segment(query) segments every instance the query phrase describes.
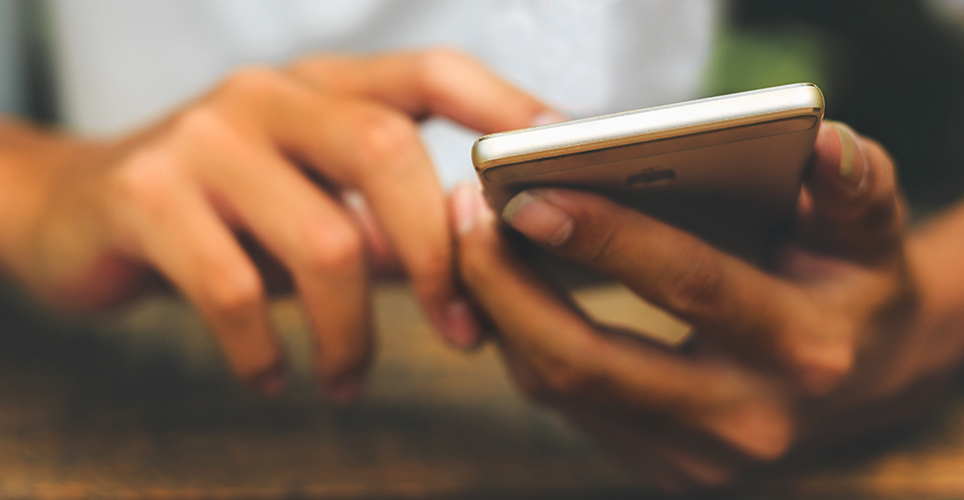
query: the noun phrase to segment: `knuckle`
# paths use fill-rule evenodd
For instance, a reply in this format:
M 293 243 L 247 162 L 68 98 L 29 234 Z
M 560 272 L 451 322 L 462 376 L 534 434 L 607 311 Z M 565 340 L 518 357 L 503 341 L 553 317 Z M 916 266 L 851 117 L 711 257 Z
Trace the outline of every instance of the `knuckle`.
M 360 163 L 364 165 L 377 166 L 380 171 L 392 174 L 398 174 L 383 167 L 390 167 L 394 165 L 400 165 L 409 166 L 404 162 L 396 162 L 392 160 L 412 150 L 420 141 L 417 128 L 414 122 L 405 116 L 392 112 L 371 107 L 365 107 L 356 115 L 355 132 L 356 150 L 360 156 Z
M 317 274 L 329 274 L 335 272 L 354 272 L 363 261 L 364 249 L 364 243 L 361 235 L 350 223 L 344 222 L 309 229 L 303 237 L 302 247 L 304 254 L 302 258 L 303 264 L 309 272 Z
M 825 396 L 838 387 L 852 372 L 855 360 L 855 354 L 853 344 L 850 336 L 833 333 L 826 330 L 818 337 L 810 336 L 797 341 L 789 348 L 792 372 L 802 390 L 810 396 Z
M 436 71 L 449 69 L 455 65 L 465 64 L 474 61 L 473 59 L 464 52 L 455 47 L 446 45 L 440 45 L 423 50 L 419 56 L 419 66 L 423 73 L 427 74 Z
M 564 210 L 575 220 L 573 234 L 561 246 L 561 250 L 569 257 L 595 268 L 609 268 L 624 258 L 625 241 L 620 241 L 621 235 L 645 232 L 649 230 L 651 221 L 648 217 L 611 201 L 583 193 L 571 193 L 567 195 L 570 201 Z
M 422 51 L 417 59 L 417 72 L 425 89 L 432 93 L 444 92 L 447 87 L 447 75 L 457 72 L 468 64 L 473 64 L 474 60 L 462 51 L 450 46 L 438 46 Z
M 569 364 L 555 364 L 551 368 L 544 370 L 543 375 L 552 394 L 565 398 L 576 397 L 586 393 L 593 384 L 593 377 L 576 366 Z
M 350 56 L 326 55 L 311 55 L 300 58 L 287 65 L 284 69 L 284 73 L 292 76 L 308 84 L 314 89 L 323 91 L 346 92 L 352 93 L 358 74 L 356 64 L 358 60 Z
M 251 65 L 239 68 L 233 71 L 223 82 L 217 90 L 215 94 L 230 96 L 235 96 L 247 99 L 273 96 L 284 86 L 285 78 L 279 71 L 268 67 Z
M 752 461 L 763 464 L 777 461 L 788 453 L 795 439 L 795 423 L 787 412 L 781 409 L 770 408 L 762 406 L 744 409 L 736 417 L 730 430 L 722 439 L 740 453 Z
M 724 279 L 724 273 L 721 263 L 715 257 L 699 249 L 692 249 L 677 254 L 660 275 L 657 279 L 657 290 L 661 291 L 671 309 L 679 311 L 690 311 L 701 310 L 714 305 L 720 300 Z
M 739 449 L 751 459 L 757 463 L 766 464 L 777 462 L 790 451 L 791 441 L 780 438 L 771 438 L 755 437 L 740 444 Z
M 592 349 L 588 346 L 584 349 L 577 349 L 578 356 L 556 356 L 544 362 L 540 368 L 540 377 L 545 383 L 549 392 L 552 396 L 564 399 L 578 398 L 596 392 L 600 387 L 602 380 L 601 374 L 591 362 L 592 356 L 587 354 Z
M 215 148 L 234 142 L 237 135 L 235 127 L 230 123 L 229 119 L 212 107 L 204 105 L 200 105 L 187 110 L 179 115 L 174 123 L 172 135 L 174 142 L 189 149 L 192 143 Z
M 257 272 L 244 266 L 232 266 L 218 263 L 218 259 L 213 259 L 211 263 L 205 267 L 207 271 L 201 276 L 201 300 L 216 314 L 229 324 L 234 324 L 244 322 L 251 316 L 252 312 L 259 311 L 265 297 L 264 287 Z
M 161 150 L 138 152 L 125 162 L 125 167 L 119 169 L 113 179 L 113 188 L 126 204 L 147 209 L 154 216 L 159 216 L 160 212 L 169 208 L 172 200 L 170 194 L 174 189 L 181 163 L 175 154 Z
M 572 243 L 578 246 L 580 241 L 583 243 L 580 248 L 573 248 L 573 250 L 588 266 L 597 266 L 602 265 L 610 261 L 612 257 L 613 244 L 617 234 L 617 228 L 612 222 L 593 220 L 589 227 L 594 227 L 593 236 L 586 238 L 572 239 Z

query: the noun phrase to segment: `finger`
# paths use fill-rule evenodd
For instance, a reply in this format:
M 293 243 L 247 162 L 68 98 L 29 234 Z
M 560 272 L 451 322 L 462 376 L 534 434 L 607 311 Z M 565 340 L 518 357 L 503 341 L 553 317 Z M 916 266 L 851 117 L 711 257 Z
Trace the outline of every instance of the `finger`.
M 540 189 L 521 192 L 503 210 L 503 218 L 512 226 L 536 242 L 564 257 L 587 266 L 621 281 L 645 299 L 690 323 L 706 335 L 711 335 L 737 351 L 757 361 L 775 358 L 783 365 L 794 367 L 801 362 L 799 348 L 800 331 L 806 331 L 806 318 L 816 318 L 815 304 L 796 286 L 773 277 L 732 256 L 719 251 L 689 234 L 597 195 L 562 189 Z
M 704 381 L 699 372 L 688 364 L 656 350 L 642 349 L 637 350 L 615 349 L 555 292 L 512 255 L 505 242 L 497 234 L 494 216 L 477 188 L 462 186 L 455 193 L 458 210 L 454 212 L 458 234 L 457 245 L 459 268 L 465 284 L 499 331 L 500 341 L 527 361 L 553 393 L 567 396 L 596 398 L 622 403 L 646 401 L 637 408 L 647 408 L 655 412 L 675 412 L 702 398 L 694 388 L 702 386 Z M 600 381 L 612 382 L 605 375 L 627 367 L 631 373 L 625 380 L 632 380 L 632 390 L 620 391 L 621 383 L 609 385 Z
M 293 166 L 271 151 L 259 151 L 238 143 L 233 147 L 226 147 L 205 158 L 206 168 L 198 174 L 215 196 L 232 211 L 265 248 L 285 265 L 292 276 L 316 336 L 317 348 L 317 368 L 322 384 L 334 399 L 351 400 L 358 394 L 370 361 L 374 343 L 370 319 L 369 287 L 362 237 L 346 210 L 328 197 Z
M 326 90 L 374 99 L 400 109 L 417 118 L 432 114 L 441 115 L 483 133 L 489 133 L 560 121 L 564 118 L 543 103 L 503 79 L 475 59 L 451 48 L 437 48 L 414 52 L 405 52 L 367 57 L 323 57 L 303 59 L 290 67 L 291 73 L 314 85 Z
M 778 391 L 769 375 L 758 375 L 739 365 L 681 357 L 670 352 L 617 340 L 600 334 L 526 266 L 512 255 L 505 241 L 498 234 L 494 215 L 478 190 L 462 188 L 455 195 L 472 198 L 455 204 L 464 209 L 454 212 L 459 269 L 465 284 L 500 332 L 501 341 L 511 346 L 528 361 L 556 398 L 584 404 L 602 405 L 636 417 L 642 416 L 670 421 L 684 428 L 700 429 L 754 458 L 770 459 L 784 453 L 794 437 L 783 392 Z
M 421 144 L 417 127 L 408 117 L 377 104 L 318 94 L 289 78 L 272 72 L 251 70 L 236 75 L 215 99 L 221 114 L 235 116 L 257 130 L 299 164 L 307 165 L 338 186 L 358 188 L 364 195 L 396 250 L 430 319 L 450 342 L 461 346 L 459 339 L 453 334 L 464 315 L 465 301 L 458 296 L 453 273 L 451 243 L 443 195 L 426 152 Z M 246 102 L 244 109 L 238 109 L 237 102 Z
M 894 164 L 885 151 L 875 142 L 859 135 L 844 124 L 829 121 L 822 124 L 814 147 L 812 172 L 806 183 L 812 197 L 811 222 L 806 229 L 821 248 L 848 257 L 872 259 L 882 255 L 891 255 L 902 240 L 903 228 L 903 208 L 896 184 Z
M 262 393 L 273 395 L 283 390 L 285 381 L 280 347 L 271 327 L 259 274 L 230 232 L 210 207 L 203 194 L 193 189 L 191 184 L 167 176 L 130 174 L 120 180 L 120 189 L 128 194 L 132 202 L 116 213 L 127 220 L 116 226 L 134 228 L 133 233 L 124 239 L 129 242 L 129 251 L 153 265 L 197 307 L 216 337 L 232 370 L 242 381 Z M 142 207 L 136 211 L 128 207 Z

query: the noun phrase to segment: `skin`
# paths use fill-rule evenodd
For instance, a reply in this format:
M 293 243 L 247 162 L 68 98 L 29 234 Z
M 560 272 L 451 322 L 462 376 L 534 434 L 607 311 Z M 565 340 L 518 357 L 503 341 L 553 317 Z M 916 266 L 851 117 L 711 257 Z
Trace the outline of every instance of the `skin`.
M 964 265 L 959 257 L 964 237 L 964 208 L 957 209 L 921 231 L 910 235 L 905 228 L 905 207 L 895 184 L 894 165 L 883 148 L 840 124 L 824 123 L 815 144 L 811 173 L 800 194 L 798 230 L 782 245 L 775 270 L 764 271 L 710 246 L 695 237 L 594 194 L 561 189 L 537 189 L 526 192 L 502 215 L 507 224 L 552 252 L 613 277 L 650 302 L 693 324 L 697 333 L 686 349 L 670 350 L 598 328 L 519 259 L 501 233 L 501 219 L 488 208 L 476 187 L 461 186 L 449 200 L 457 239 L 457 258 L 464 284 L 497 330 L 495 337 L 517 384 L 535 399 L 557 409 L 658 487 L 674 492 L 722 485 L 798 450 L 819 448 L 858 434 L 893 425 L 919 412 L 958 368 L 964 351 Z
M 436 114 L 485 133 L 527 126 L 551 110 L 539 101 L 508 84 L 474 60 L 450 49 L 436 49 L 368 57 L 317 57 L 302 59 L 283 69 L 248 68 L 237 71 L 209 93 L 149 129 L 113 140 L 91 141 L 42 130 L 14 121 L 0 121 L 0 235 L 0 264 L 3 270 L 48 305 L 71 310 L 97 310 L 125 300 L 142 290 L 154 272 L 164 277 L 196 306 L 219 341 L 229 365 L 242 382 L 265 394 L 277 394 L 284 386 L 284 359 L 267 313 L 265 276 L 258 265 L 266 255 L 286 272 L 304 304 L 317 339 L 317 369 L 322 385 L 334 399 L 349 400 L 358 393 L 374 347 L 370 310 L 370 276 L 400 268 L 409 276 L 429 318 L 452 344 L 468 348 L 478 342 L 478 333 L 455 283 L 452 247 L 443 194 L 418 134 L 417 120 Z

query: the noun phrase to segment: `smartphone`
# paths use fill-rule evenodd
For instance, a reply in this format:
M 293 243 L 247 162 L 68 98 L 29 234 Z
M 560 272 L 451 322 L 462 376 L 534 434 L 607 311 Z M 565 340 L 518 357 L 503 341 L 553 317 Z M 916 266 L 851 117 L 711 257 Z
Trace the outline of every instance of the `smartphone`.
M 804 174 L 824 112 L 824 97 L 815 84 L 800 83 L 482 136 L 473 146 L 472 158 L 488 201 L 498 213 L 517 192 L 534 187 L 563 187 L 594 191 L 693 233 L 718 246 L 754 258 L 769 237 L 791 221 Z

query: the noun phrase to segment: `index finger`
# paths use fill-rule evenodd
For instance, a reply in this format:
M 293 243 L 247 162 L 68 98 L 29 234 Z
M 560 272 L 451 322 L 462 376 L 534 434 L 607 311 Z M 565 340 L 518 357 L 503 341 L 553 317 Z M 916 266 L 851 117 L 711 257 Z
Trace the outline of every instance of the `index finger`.
M 289 71 L 310 85 L 329 91 L 373 99 L 403 111 L 416 118 L 432 114 L 441 115 L 484 134 L 527 127 L 544 122 L 560 121 L 564 118 L 545 104 L 502 78 L 475 59 L 453 48 L 440 47 L 420 51 L 404 52 L 362 57 L 327 56 L 302 59 L 291 66 Z

